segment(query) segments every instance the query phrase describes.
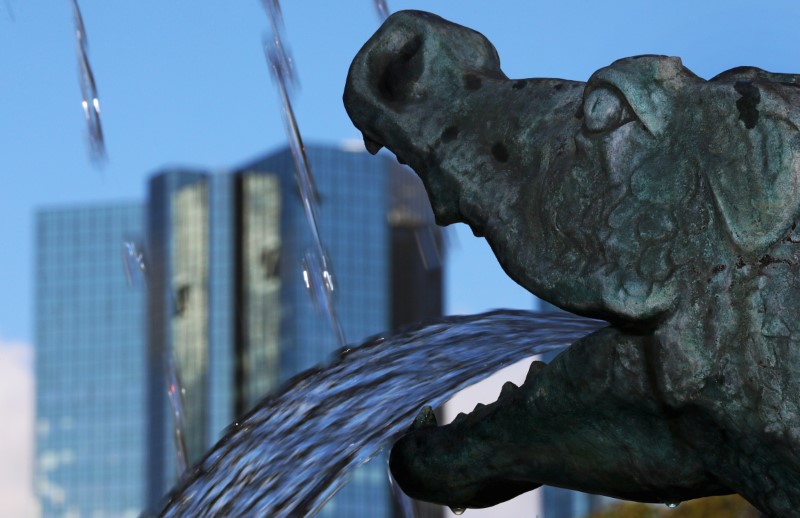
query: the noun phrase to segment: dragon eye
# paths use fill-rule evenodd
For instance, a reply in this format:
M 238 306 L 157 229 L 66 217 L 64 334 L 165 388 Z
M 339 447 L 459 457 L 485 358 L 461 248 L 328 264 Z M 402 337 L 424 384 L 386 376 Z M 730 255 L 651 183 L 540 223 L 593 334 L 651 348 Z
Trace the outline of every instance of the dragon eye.
M 605 87 L 598 87 L 590 92 L 584 100 L 584 121 L 587 129 L 591 132 L 605 132 L 615 128 L 632 119 L 626 103 L 615 90 Z

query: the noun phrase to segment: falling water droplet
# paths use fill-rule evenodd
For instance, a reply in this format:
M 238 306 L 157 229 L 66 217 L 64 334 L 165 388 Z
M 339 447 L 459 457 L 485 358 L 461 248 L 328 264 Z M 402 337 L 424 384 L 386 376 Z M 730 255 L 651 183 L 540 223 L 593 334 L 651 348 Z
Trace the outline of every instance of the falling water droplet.
M 264 0 L 264 5 L 270 24 L 270 31 L 268 39 L 272 41 L 264 42 L 266 46 L 274 51 L 274 61 L 271 60 L 271 64 L 278 66 L 281 77 L 287 87 L 287 91 L 292 92 L 299 86 L 299 80 L 295 72 L 293 61 L 291 54 L 285 44 L 285 29 L 280 6 L 278 0 Z
M 374 3 L 379 20 L 382 22 L 389 16 L 389 9 L 386 0 L 374 0 Z
M 165 352 L 166 368 L 166 374 L 168 385 L 168 398 L 173 415 L 174 423 L 174 438 L 176 450 L 176 468 L 179 476 L 183 474 L 187 468 L 187 451 L 185 441 L 185 433 L 184 412 L 185 404 L 183 400 L 184 390 L 181 382 L 180 377 L 171 348 L 169 348 L 169 352 Z
M 178 368 L 172 347 L 167 347 L 164 352 L 165 372 L 167 387 L 167 396 L 173 416 L 175 446 L 176 450 L 176 467 L 179 476 L 185 472 L 187 467 L 187 453 L 185 441 L 185 433 L 184 414 L 186 390 L 181 382 Z M 148 270 L 144 254 L 134 241 L 124 241 L 122 245 L 122 256 L 124 269 L 128 286 L 132 286 L 137 282 L 147 287 L 147 276 Z
M 441 241 L 438 237 L 438 229 L 429 224 L 415 229 L 414 235 L 419 255 L 426 271 L 434 270 L 440 267 L 442 262 L 442 245 Z
M 465 513 L 466 508 L 460 507 L 450 507 L 451 512 L 456 515 L 461 515 Z
M 79 80 L 82 97 L 82 106 L 87 123 L 90 146 L 90 155 L 95 165 L 102 165 L 106 157 L 104 138 L 100 115 L 100 105 L 94 75 L 88 57 L 88 42 L 81 12 L 77 0 L 72 0 L 75 29 L 77 44 L 79 71 Z
M 127 241 L 122 243 L 122 253 L 123 267 L 125 272 L 127 283 L 129 287 L 135 284 L 144 284 L 146 280 L 146 266 L 143 253 L 134 242 Z
M 315 304 L 323 309 L 341 347 L 346 346 L 346 340 L 333 303 L 333 276 L 329 261 L 319 234 L 317 215 L 319 203 L 315 184 L 297 121 L 291 103 L 290 95 L 298 83 L 291 57 L 284 43 L 282 14 L 278 0 L 263 0 L 270 24 L 271 33 L 264 41 L 265 54 L 281 100 L 284 127 L 295 164 L 295 177 L 312 240 L 312 249 L 306 253 L 303 268 L 303 278 Z
M 680 503 L 681 502 L 665 502 L 665 504 L 668 508 L 672 509 L 677 508 Z
M 324 311 L 333 328 L 340 346 L 344 347 L 346 342 L 342 328 L 337 316 L 333 299 L 334 284 L 329 261 L 325 252 L 318 247 L 313 247 L 306 252 L 303 262 L 303 278 L 312 300 L 317 309 Z

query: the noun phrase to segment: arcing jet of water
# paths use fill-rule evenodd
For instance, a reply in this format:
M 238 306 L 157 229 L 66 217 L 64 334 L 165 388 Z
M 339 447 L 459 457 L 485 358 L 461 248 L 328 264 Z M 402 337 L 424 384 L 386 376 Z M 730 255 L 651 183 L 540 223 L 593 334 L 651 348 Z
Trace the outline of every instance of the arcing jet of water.
M 476 382 L 503 367 L 530 356 L 560 349 L 605 324 L 568 314 L 544 314 L 521 311 L 499 311 L 481 315 L 455 317 L 409 329 L 385 339 L 375 339 L 357 347 L 343 349 L 337 360 L 325 368 L 306 371 L 257 405 L 254 410 L 234 424 L 201 462 L 192 468 L 167 499 L 158 515 L 166 517 L 189 516 L 313 516 L 345 484 L 349 472 L 376 455 L 383 446 L 406 430 L 416 412 L 425 405 L 439 406 L 457 391 Z

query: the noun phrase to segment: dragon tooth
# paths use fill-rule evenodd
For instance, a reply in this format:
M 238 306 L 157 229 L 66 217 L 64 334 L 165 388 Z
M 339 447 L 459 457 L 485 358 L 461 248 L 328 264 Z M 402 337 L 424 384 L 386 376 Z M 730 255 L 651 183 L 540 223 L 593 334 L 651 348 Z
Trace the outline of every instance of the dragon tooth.
M 411 430 L 419 430 L 436 427 L 438 424 L 432 407 L 426 405 L 420 411 L 412 423 Z
M 506 397 L 510 395 L 518 389 L 518 386 L 513 383 L 513 382 L 509 381 L 502 386 L 500 394 L 500 398 Z
M 525 380 L 526 383 L 530 381 L 543 370 L 546 366 L 545 362 L 537 361 L 533 361 L 531 364 Z

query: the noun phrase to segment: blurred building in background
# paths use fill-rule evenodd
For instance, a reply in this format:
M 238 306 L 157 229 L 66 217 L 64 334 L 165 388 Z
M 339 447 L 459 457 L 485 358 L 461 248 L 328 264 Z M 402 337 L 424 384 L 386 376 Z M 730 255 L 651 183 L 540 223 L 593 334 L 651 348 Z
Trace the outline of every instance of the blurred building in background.
M 192 171 L 166 171 L 151 178 L 146 211 L 149 261 L 148 326 L 148 505 L 155 506 L 175 480 L 174 432 L 167 402 L 164 359 L 169 348 L 174 351 L 185 392 L 185 438 L 190 465 L 219 439 L 224 428 L 280 383 L 313 366 L 327 361 L 340 346 L 325 316 L 316 312 L 303 281 L 303 260 L 312 243 L 301 201 L 298 197 L 291 151 L 284 149 L 223 176 Z M 396 326 L 442 315 L 441 238 L 420 181 L 415 175 L 386 156 L 375 157 L 334 147 L 306 146 L 320 201 L 318 216 L 320 232 L 332 263 L 337 313 L 347 340 L 354 343 Z M 392 516 L 392 500 L 387 480 L 385 460 L 379 459 L 357 470 L 352 481 L 323 509 L 322 516 Z
M 607 507 L 617 500 L 600 495 L 596 495 L 549 486 L 543 486 L 542 490 L 541 503 L 543 511 L 543 516 L 549 518 L 582 518 L 590 516 L 592 513 L 599 512 Z
M 143 503 L 145 458 L 144 337 L 143 319 L 145 294 L 143 285 L 128 286 L 122 265 L 123 242 L 142 239 L 143 223 L 141 203 L 116 203 L 111 205 L 40 210 L 36 218 L 35 319 L 35 413 L 34 489 L 44 516 L 119 517 L 138 517 Z
M 173 417 L 167 399 L 166 352 L 172 349 L 184 392 L 184 438 L 190 465 L 220 438 L 224 428 L 272 389 L 299 372 L 328 360 L 340 346 L 324 315 L 317 313 L 304 285 L 302 261 L 312 242 L 296 187 L 292 154 L 285 148 L 227 174 L 211 174 L 204 171 L 168 170 L 151 177 L 146 203 L 40 211 L 37 226 L 37 408 L 36 485 L 45 516 L 138 516 L 142 509 L 156 506 L 177 478 Z M 442 241 L 419 178 L 389 157 L 334 147 L 306 147 L 319 198 L 319 226 L 334 272 L 336 310 L 348 342 L 357 343 L 371 335 L 442 314 Z M 321 516 L 376 517 L 397 515 L 387 480 L 385 458 L 379 458 L 354 472 L 353 479 L 324 507 Z M 124 241 L 146 250 L 147 281 L 127 287 L 121 256 Z

